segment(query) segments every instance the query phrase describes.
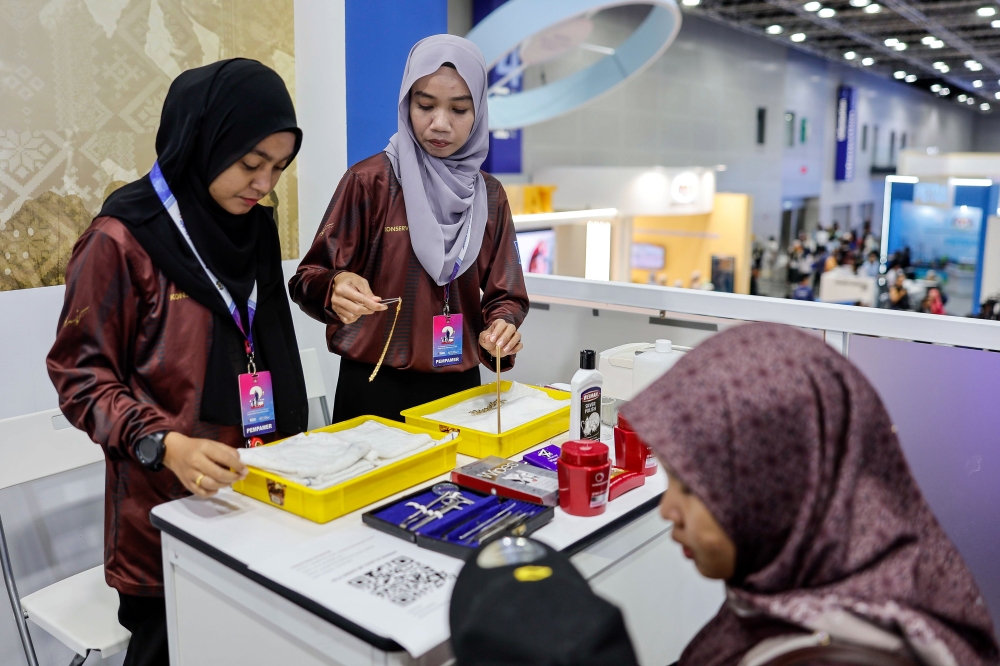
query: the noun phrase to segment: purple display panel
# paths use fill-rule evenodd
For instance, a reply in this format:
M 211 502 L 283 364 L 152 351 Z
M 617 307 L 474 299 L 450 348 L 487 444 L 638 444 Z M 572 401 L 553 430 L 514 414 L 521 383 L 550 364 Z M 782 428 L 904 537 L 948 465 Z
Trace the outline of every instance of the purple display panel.
M 856 93 L 854 88 L 849 86 L 841 86 L 838 91 L 836 126 L 836 148 L 835 181 L 851 181 L 854 175 L 857 126 Z
M 970 567 L 989 606 L 995 625 L 1000 621 L 1000 453 L 1000 428 L 995 417 L 1000 396 L 1000 353 L 867 337 L 855 335 L 850 337 L 849 358 L 862 370 L 878 391 L 898 430 L 900 441 L 915 478 L 938 519 Z

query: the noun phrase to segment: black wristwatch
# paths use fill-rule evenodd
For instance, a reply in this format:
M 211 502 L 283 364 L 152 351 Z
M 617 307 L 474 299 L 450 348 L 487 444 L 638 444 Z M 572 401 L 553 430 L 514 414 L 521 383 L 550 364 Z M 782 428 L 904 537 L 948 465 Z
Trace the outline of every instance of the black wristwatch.
M 162 464 L 165 454 L 165 438 L 168 433 L 166 430 L 148 435 L 142 438 L 135 444 L 134 451 L 136 457 L 141 464 L 152 471 L 158 471 L 162 469 Z

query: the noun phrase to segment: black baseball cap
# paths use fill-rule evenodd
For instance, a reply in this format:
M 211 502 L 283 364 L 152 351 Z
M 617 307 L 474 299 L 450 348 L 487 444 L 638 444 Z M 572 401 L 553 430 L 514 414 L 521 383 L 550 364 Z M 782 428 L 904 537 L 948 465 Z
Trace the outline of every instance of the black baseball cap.
M 470 558 L 458 576 L 451 600 L 450 617 L 452 649 L 458 666 L 632 666 L 638 663 L 620 611 L 617 607 L 597 596 L 566 556 L 537 541 L 521 537 L 506 537 L 485 546 Z

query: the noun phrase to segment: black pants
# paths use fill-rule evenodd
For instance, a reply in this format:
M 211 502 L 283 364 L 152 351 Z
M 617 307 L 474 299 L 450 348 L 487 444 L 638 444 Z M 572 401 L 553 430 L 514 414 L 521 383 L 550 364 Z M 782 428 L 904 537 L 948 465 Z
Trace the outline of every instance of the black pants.
M 126 595 L 119 592 L 120 604 L 118 614 L 118 619 L 121 625 L 132 633 L 123 666 L 169 666 L 165 601 L 164 597 L 149 597 Z
M 405 420 L 399 415 L 401 411 L 465 390 L 481 385 L 479 366 L 462 372 L 428 372 L 403 371 L 390 367 L 382 366 L 373 382 L 367 381 L 374 369 L 373 365 L 342 358 L 332 419 L 334 424 L 364 415 L 373 415 L 399 421 Z

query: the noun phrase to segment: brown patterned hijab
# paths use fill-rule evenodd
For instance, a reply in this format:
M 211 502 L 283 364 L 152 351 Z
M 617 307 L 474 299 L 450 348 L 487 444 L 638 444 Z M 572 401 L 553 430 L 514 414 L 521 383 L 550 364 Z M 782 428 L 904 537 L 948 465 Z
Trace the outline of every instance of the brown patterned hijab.
M 704 342 L 632 402 L 622 413 L 662 460 L 701 499 L 736 545 L 736 574 L 727 583 L 729 601 L 686 649 L 680 664 L 734 664 L 762 638 L 799 631 L 828 631 L 836 640 L 839 629 L 862 621 L 898 636 L 923 663 L 970 666 L 1000 663 L 997 643 L 987 607 L 965 563 L 933 515 L 910 472 L 888 414 L 874 388 L 856 367 L 817 337 L 793 328 L 774 324 L 748 324 L 725 331 Z

